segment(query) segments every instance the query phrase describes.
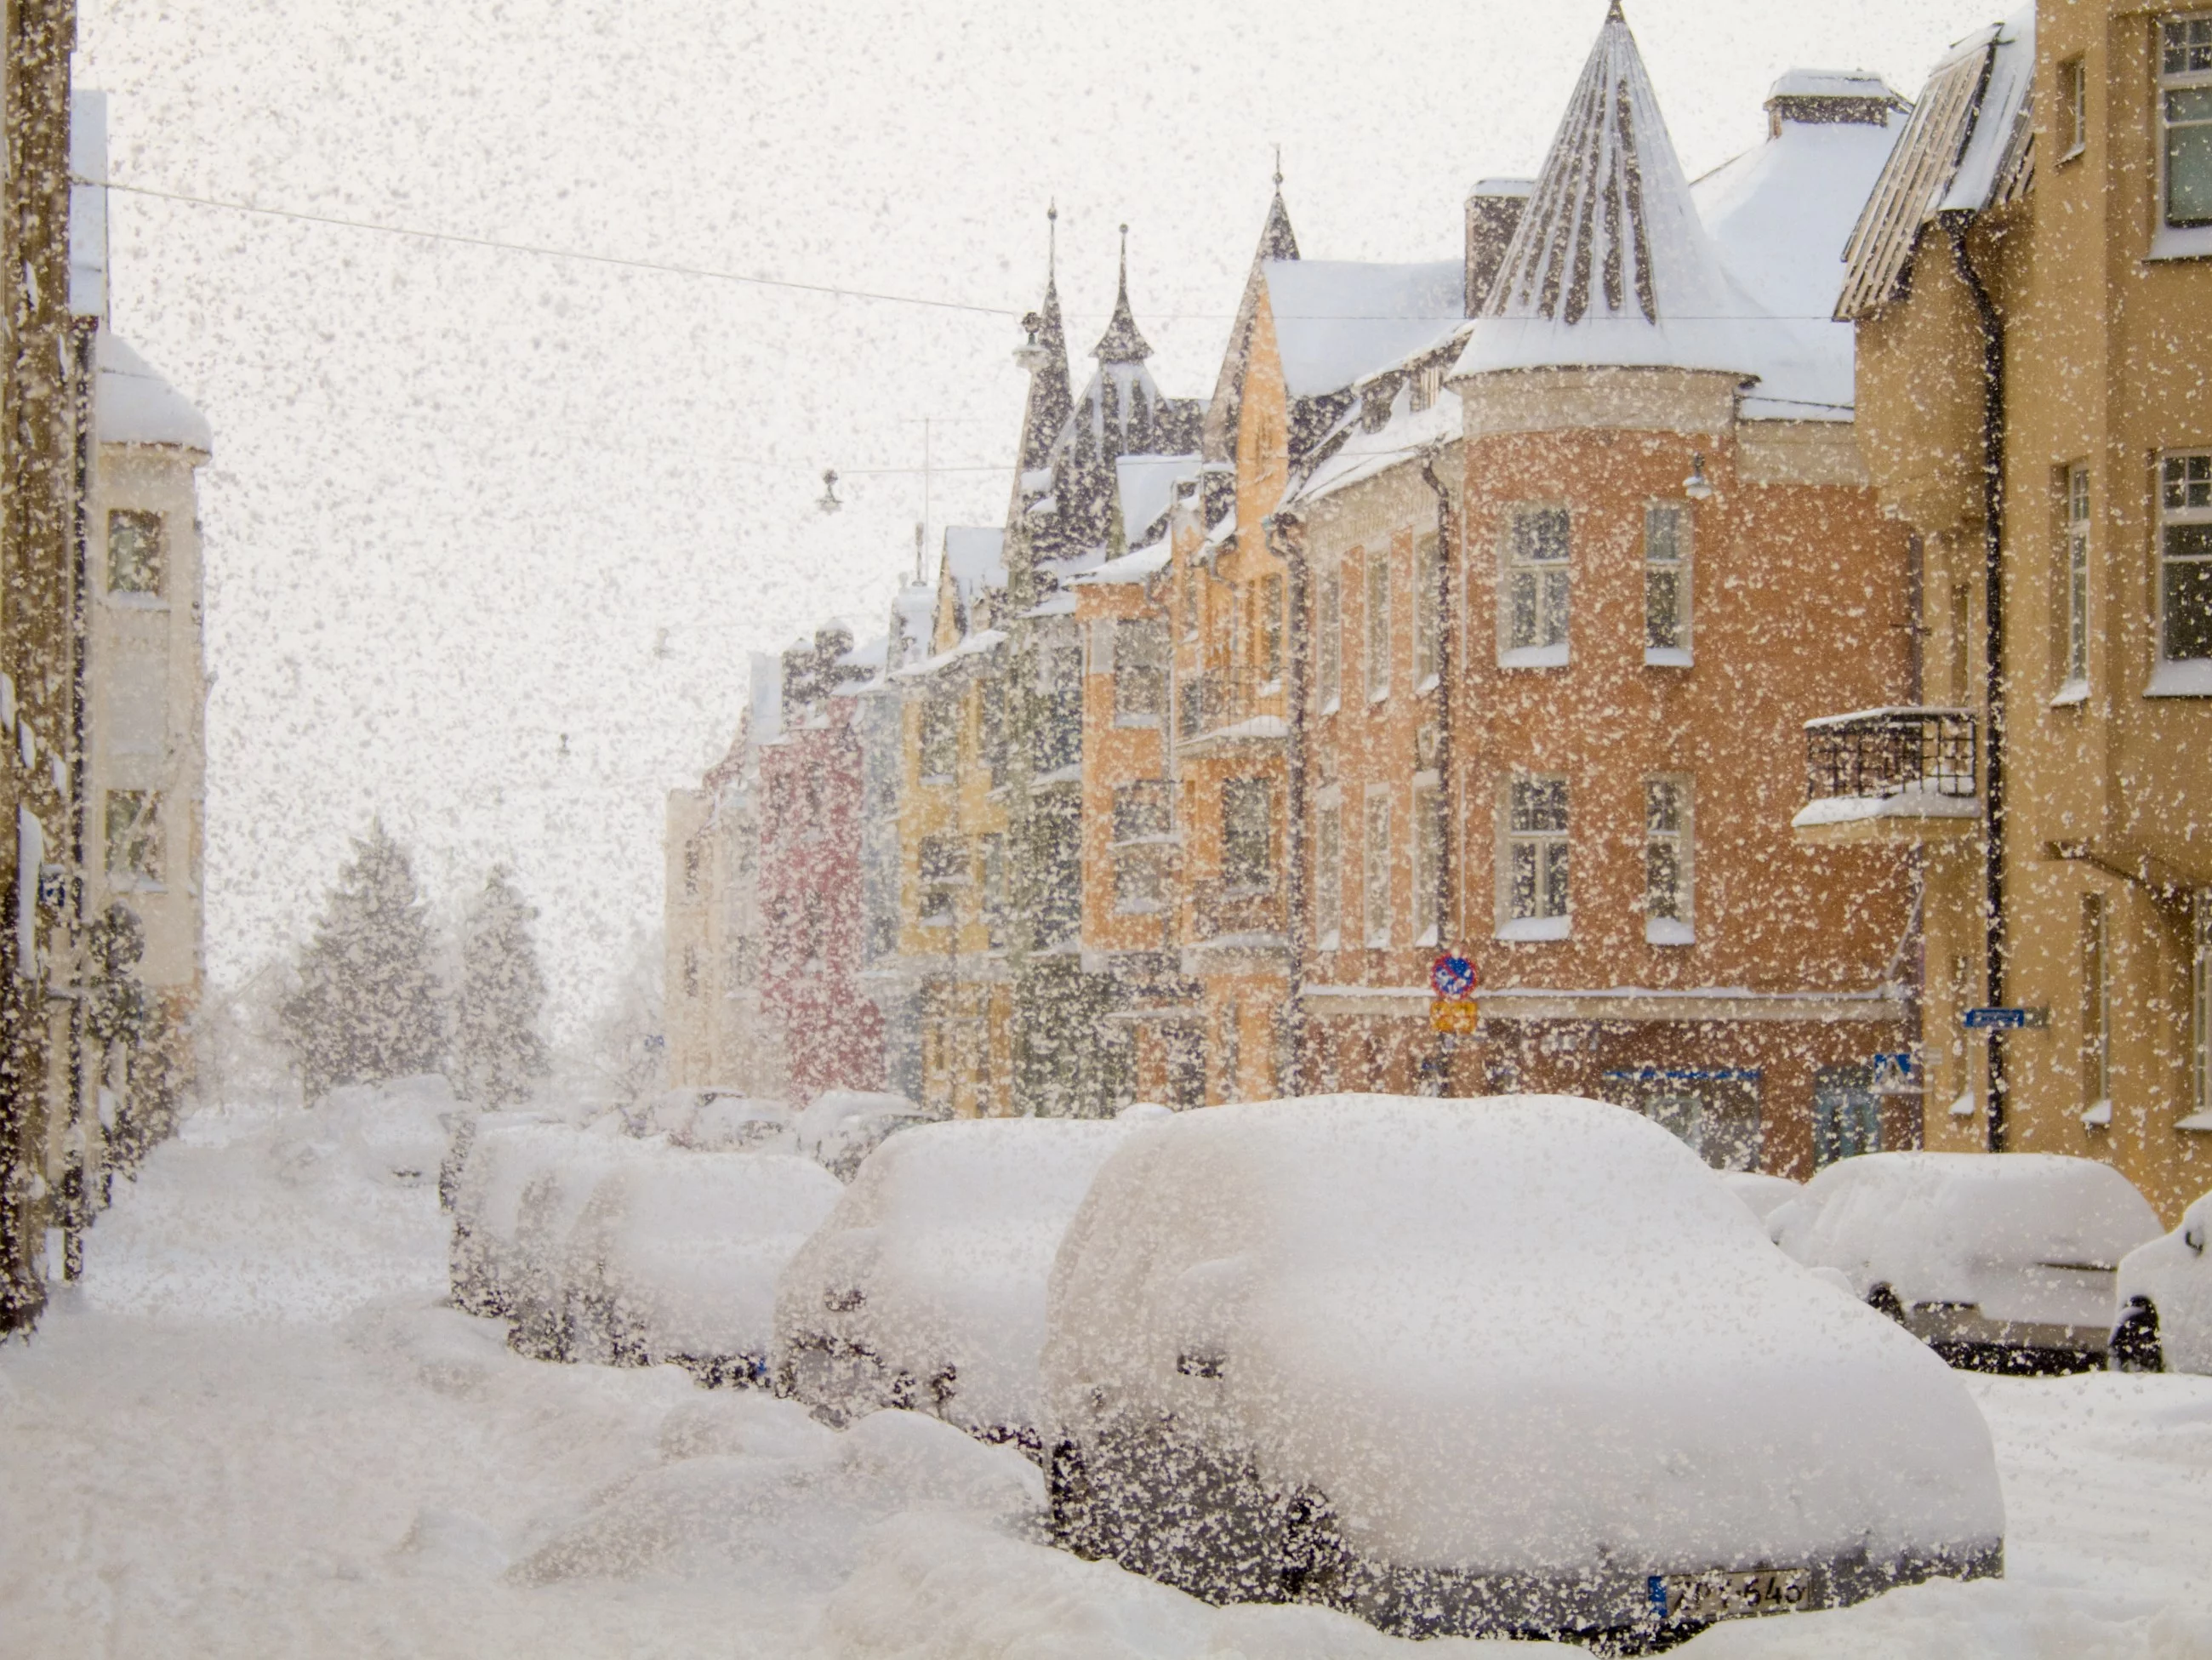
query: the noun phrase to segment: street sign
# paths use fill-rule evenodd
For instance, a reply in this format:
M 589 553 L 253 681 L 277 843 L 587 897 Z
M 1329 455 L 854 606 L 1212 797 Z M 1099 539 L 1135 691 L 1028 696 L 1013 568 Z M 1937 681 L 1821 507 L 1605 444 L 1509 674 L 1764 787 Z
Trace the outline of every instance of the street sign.
M 1431 976 L 1432 987 L 1437 1000 L 1463 1000 L 1471 996 L 1478 982 L 1477 971 L 1471 959 L 1457 955 L 1442 955 L 1432 963 Z
M 1441 1034 L 1464 1036 L 1473 1035 L 1477 1031 L 1479 1021 L 1478 1004 L 1474 1000 L 1464 998 L 1436 998 L 1431 1001 L 1431 1016 L 1432 1029 Z
M 1964 1028 L 1969 1031 L 1996 1031 L 2039 1029 L 2049 1026 L 2050 1012 L 2047 1006 L 1990 1006 L 1967 1009 L 1963 1015 Z

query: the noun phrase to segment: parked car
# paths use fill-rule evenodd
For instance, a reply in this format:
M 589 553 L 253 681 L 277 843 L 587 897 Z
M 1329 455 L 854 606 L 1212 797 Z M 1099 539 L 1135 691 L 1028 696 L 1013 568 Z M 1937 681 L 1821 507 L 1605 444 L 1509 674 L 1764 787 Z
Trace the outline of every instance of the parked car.
M 889 1405 L 928 1411 L 984 1439 L 1040 1447 L 1038 1358 L 1043 1342 L 1048 1279 L 1061 1238 L 1096 1171 L 1126 1134 L 1127 1122 L 1042 1118 L 955 1120 L 912 1128 L 882 1145 L 866 1160 L 830 1219 L 793 1260 L 776 1298 L 779 1384 L 837 1426 Z
M 2113 1323 L 2116 1270 L 2123 1256 L 2160 1232 L 2157 1216 L 2143 1196 L 2115 1169 L 2095 1160 L 2055 1154 L 1987 1154 L 1901 1152 L 1869 1154 L 1838 1161 L 1814 1177 L 1800 1196 L 1774 1211 L 1768 1222 L 1775 1242 L 1808 1267 L 1836 1268 L 1848 1277 L 1856 1293 L 1933 1347 L 1949 1363 L 1966 1369 L 2008 1371 L 2079 1371 L 2102 1365 Z
M 850 1182 L 869 1154 L 892 1134 L 933 1121 L 937 1116 L 904 1097 L 896 1094 L 836 1090 L 821 1092 L 798 1116 L 795 1126 L 800 1153 L 816 1159 L 842 1181 Z
M 2212 1372 L 2212 1256 L 2207 1253 L 2208 1233 L 2212 1233 L 2212 1192 L 2190 1204 L 2176 1230 L 2136 1249 L 2121 1260 L 2117 1274 L 2117 1319 L 2109 1344 L 2109 1361 L 2117 1371 Z
M 1561 1637 L 1621 1647 L 1665 1645 L 1729 1615 L 1837 1607 L 1930 1577 L 2000 1574 L 2003 1514 L 1990 1435 L 1972 1398 L 1924 1346 L 1774 1250 L 1754 1219 L 1675 1135 L 1627 1109 L 1564 1097 L 1463 1101 L 1344 1095 L 1219 1107 L 1134 1127 L 1098 1172 L 1063 1242 L 1051 1276 L 1043 1364 L 1052 1524 L 1064 1543 L 1218 1602 L 1301 1600 L 1340 1607 L 1395 1634 Z
M 534 1176 L 577 1135 L 576 1129 L 534 1113 L 495 1113 L 465 1122 L 454 1144 L 461 1152 L 451 1177 L 453 1223 L 448 1264 L 453 1305 L 471 1315 L 503 1315 L 507 1306 L 506 1272 L 512 1263 L 512 1248 L 522 1195 Z
M 658 1142 L 644 1144 L 606 1170 L 585 1206 L 562 1253 L 561 1321 L 568 1359 L 628 1365 L 678 1363 L 708 1384 L 767 1382 L 774 1333 L 777 1284 L 793 1256 L 836 1207 L 845 1189 L 817 1164 L 788 1154 L 679 1149 Z
M 1753 1171 L 1725 1171 L 1717 1173 L 1723 1186 L 1746 1205 L 1754 1217 L 1764 1223 L 1775 1209 L 1792 1200 L 1802 1191 L 1802 1185 L 1786 1177 Z

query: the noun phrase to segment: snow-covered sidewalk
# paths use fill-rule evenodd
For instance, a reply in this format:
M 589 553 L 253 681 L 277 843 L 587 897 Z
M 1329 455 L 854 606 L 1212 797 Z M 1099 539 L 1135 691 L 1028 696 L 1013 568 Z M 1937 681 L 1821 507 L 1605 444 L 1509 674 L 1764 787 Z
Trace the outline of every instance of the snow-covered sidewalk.
M 429 1189 L 386 1186 L 253 1118 L 203 1116 L 156 1156 L 88 1238 L 86 1279 L 58 1301 L 35 1341 L 0 1353 L 0 1656 L 461 1655 L 1106 1657 L 1446 1656 L 1477 1645 L 1402 1645 L 1315 1608 L 1218 1608 L 1038 1542 L 1039 1480 L 1026 1461 L 912 1414 L 880 1413 L 838 1434 L 761 1394 L 697 1389 L 683 1372 L 545 1365 L 509 1353 L 500 1326 L 443 1308 L 446 1229 Z M 1855 1611 L 1723 1627 L 1683 1651 L 1693 1655 L 2191 1656 L 2212 1654 L 2212 1379 L 2100 1377 L 1975 1385 L 1996 1436 L 2010 1518 L 2007 1581 L 1912 1589 Z

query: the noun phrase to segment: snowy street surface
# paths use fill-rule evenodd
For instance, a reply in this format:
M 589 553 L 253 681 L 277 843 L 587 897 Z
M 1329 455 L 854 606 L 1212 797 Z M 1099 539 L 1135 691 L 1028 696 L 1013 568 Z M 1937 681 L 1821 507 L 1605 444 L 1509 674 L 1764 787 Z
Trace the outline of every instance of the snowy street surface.
M 762 1393 L 702 1390 L 674 1368 L 627 1371 L 536 1363 L 507 1352 L 501 1326 L 446 1308 L 446 1223 L 431 1188 L 392 1186 L 255 1116 L 203 1114 L 163 1148 L 88 1237 L 85 1280 L 59 1298 L 34 1340 L 0 1350 L 0 1656 L 602 1656 L 1221 1657 L 1448 1656 L 1486 1645 L 1396 1643 L 1340 1614 L 1305 1608 L 1210 1608 L 1164 1586 L 1051 1549 L 1035 1529 L 1042 1486 L 1029 1462 L 917 1414 L 881 1412 L 839 1433 Z M 1850 1611 L 1725 1625 L 1679 1651 L 1689 1656 L 2212 1657 L 2212 1377 L 2098 1377 L 1972 1383 L 1996 1440 L 2008 1517 L 2006 1581 L 1917 1587 Z

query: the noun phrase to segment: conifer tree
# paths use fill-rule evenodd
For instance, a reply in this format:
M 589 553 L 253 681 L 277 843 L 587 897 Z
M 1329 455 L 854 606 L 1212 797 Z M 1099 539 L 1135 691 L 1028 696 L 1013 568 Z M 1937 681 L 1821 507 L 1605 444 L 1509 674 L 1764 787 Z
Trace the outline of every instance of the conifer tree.
M 407 854 L 376 820 L 341 874 L 298 967 L 299 988 L 280 1011 L 281 1027 L 310 1103 L 337 1086 L 433 1071 L 439 1066 L 444 1043 L 430 924 Z
M 525 1099 L 532 1080 L 549 1070 L 539 1023 L 546 991 L 530 925 L 536 914 L 514 886 L 507 870 L 494 869 L 463 925 L 459 983 L 453 1022 L 453 1079 L 458 1095 L 488 1109 Z

